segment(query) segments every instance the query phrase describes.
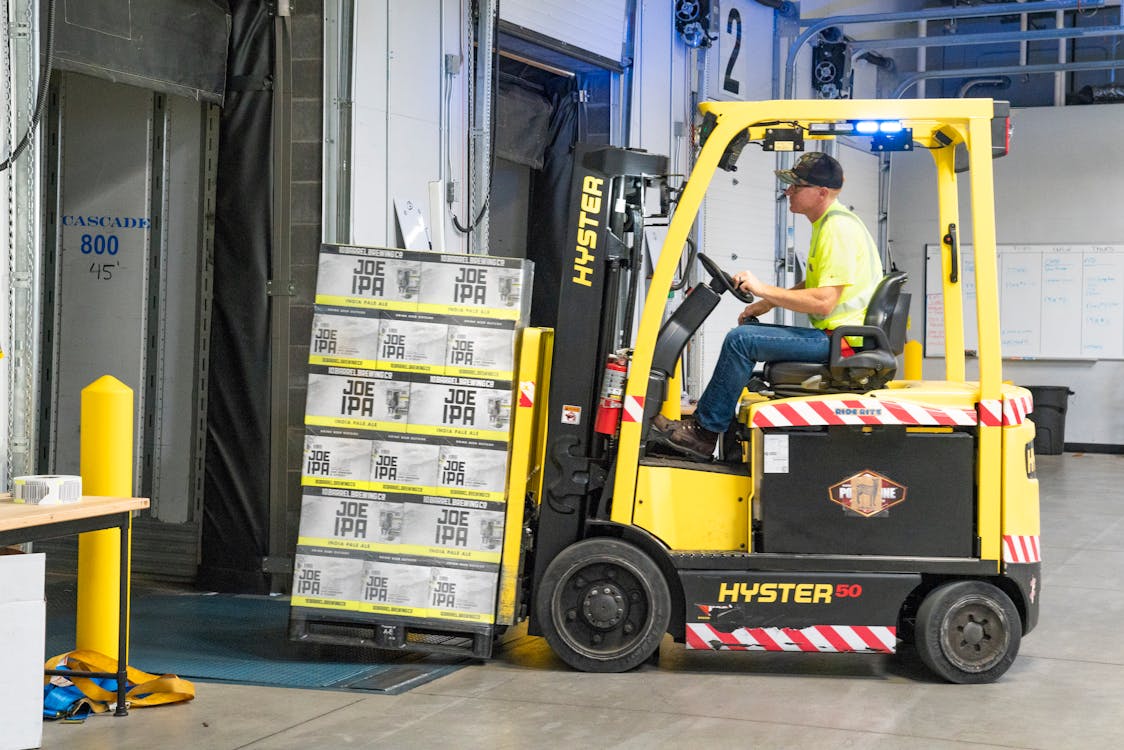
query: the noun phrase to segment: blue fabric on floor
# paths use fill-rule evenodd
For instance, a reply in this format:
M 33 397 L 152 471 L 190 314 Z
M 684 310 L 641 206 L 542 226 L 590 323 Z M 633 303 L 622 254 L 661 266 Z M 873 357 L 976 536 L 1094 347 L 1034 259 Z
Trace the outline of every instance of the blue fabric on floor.
M 289 598 L 196 593 L 152 594 L 134 591 L 132 599 L 129 664 L 148 673 L 172 673 L 189 679 L 303 688 L 350 689 L 396 694 L 449 673 L 469 662 L 465 659 L 380 651 L 369 649 L 317 646 L 288 640 Z M 59 606 L 59 599 L 66 600 L 68 592 L 60 591 L 49 611 L 46 658 L 74 648 L 74 606 Z M 52 587 L 48 586 L 48 602 L 52 597 Z

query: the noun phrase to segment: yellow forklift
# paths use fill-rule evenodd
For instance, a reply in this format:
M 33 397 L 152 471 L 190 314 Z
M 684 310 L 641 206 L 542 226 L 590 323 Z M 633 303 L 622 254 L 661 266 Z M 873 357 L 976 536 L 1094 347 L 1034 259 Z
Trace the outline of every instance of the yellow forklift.
M 1038 500 L 1029 391 L 1002 382 L 992 160 L 1006 151 L 1008 105 L 987 99 L 956 100 L 800 100 L 701 104 L 703 145 L 691 176 L 678 194 L 660 193 L 674 209 L 633 336 L 631 300 L 637 298 L 644 195 L 666 175 L 666 160 L 650 154 L 579 146 L 573 180 L 572 220 L 559 282 L 559 322 L 555 329 L 526 329 L 521 347 L 504 547 L 495 624 L 501 627 L 529 617 L 529 633 L 544 635 L 561 660 L 582 671 L 628 671 L 653 657 L 666 633 L 693 650 L 894 653 L 902 642 L 915 644 L 923 663 L 949 682 L 984 683 L 998 679 L 1014 661 L 1022 637 L 1036 625 L 1041 591 Z M 740 294 L 727 272 L 699 253 L 709 279 L 696 285 L 671 314 L 664 310 L 702 200 L 716 169 L 733 169 L 744 147 L 797 151 L 820 140 L 870 138 L 872 151 L 928 149 L 935 161 L 945 324 L 944 381 L 896 380 L 908 309 L 904 273 L 887 273 L 861 327 L 839 329 L 834 335 L 863 337 L 853 356 L 843 358 L 835 343 L 829 364 L 773 363 L 762 376 L 769 387 L 746 397 L 715 461 L 690 461 L 657 452 L 651 422 L 659 412 L 678 417 L 677 366 L 685 346 L 725 293 Z M 979 381 L 966 380 L 960 260 L 957 172 L 968 167 L 975 277 Z
M 1041 588 L 1038 497 L 1029 391 L 1002 382 L 991 159 L 1007 151 L 1008 105 L 985 99 L 956 100 L 810 100 L 702 104 L 701 147 L 693 172 L 681 190 L 669 190 L 667 158 L 643 152 L 581 144 L 575 148 L 565 240 L 541 243 L 532 292 L 556 325 L 522 330 L 510 405 L 494 403 L 497 422 L 511 418 L 504 520 L 490 510 L 478 534 L 485 563 L 455 559 L 436 541 L 442 557 L 384 548 L 405 534 L 403 513 L 380 505 L 378 538 L 338 540 L 347 554 L 329 556 L 362 569 L 345 580 L 381 579 L 360 592 L 338 592 L 329 608 L 294 605 L 290 633 L 299 640 L 489 657 L 498 634 L 523 620 L 568 664 L 583 671 L 626 671 L 654 658 L 666 633 L 692 650 L 891 653 L 912 642 L 928 668 L 954 683 L 984 683 L 1000 678 L 1016 657 L 1021 639 L 1037 623 Z M 905 275 L 891 269 L 875 292 L 863 324 L 835 330 L 828 364 L 772 362 L 744 401 L 714 460 L 704 463 L 662 453 L 652 423 L 657 414 L 679 417 L 678 367 L 684 348 L 725 294 L 742 295 L 726 271 L 698 252 L 706 276 L 675 305 L 668 299 L 693 261 L 687 238 L 716 169 L 732 170 L 745 147 L 794 152 L 839 137 L 868 142 L 875 152 L 925 148 L 934 160 L 939 195 L 934 240 L 941 242 L 945 380 L 897 380 L 909 308 Z M 967 167 L 971 194 L 979 381 L 966 380 L 957 173 Z M 452 607 L 439 575 L 451 569 L 475 582 L 482 609 L 465 613 Z M 645 226 L 670 216 L 666 239 L 650 278 L 645 275 Z M 400 606 L 386 606 L 384 573 L 367 570 L 405 570 Z M 842 336 L 862 339 L 848 358 L 840 354 Z M 410 394 L 387 393 L 403 417 Z M 381 493 L 357 492 L 355 500 L 382 502 Z M 416 589 L 435 592 L 424 607 Z M 399 276 L 403 290 L 421 282 Z

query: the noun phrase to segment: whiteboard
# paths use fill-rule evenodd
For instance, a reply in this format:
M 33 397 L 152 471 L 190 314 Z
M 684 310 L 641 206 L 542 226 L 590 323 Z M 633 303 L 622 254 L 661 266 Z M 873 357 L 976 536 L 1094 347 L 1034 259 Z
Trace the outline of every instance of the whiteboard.
M 997 246 L 1002 357 L 1009 358 L 1078 359 L 1124 359 L 1124 244 L 1070 245 L 1069 244 L 1005 245 Z M 941 245 L 926 245 L 926 296 L 925 357 L 942 357 L 944 352 L 943 308 L 941 277 Z M 965 349 L 973 352 L 977 347 L 974 275 L 972 245 L 962 245 L 962 288 L 964 299 Z

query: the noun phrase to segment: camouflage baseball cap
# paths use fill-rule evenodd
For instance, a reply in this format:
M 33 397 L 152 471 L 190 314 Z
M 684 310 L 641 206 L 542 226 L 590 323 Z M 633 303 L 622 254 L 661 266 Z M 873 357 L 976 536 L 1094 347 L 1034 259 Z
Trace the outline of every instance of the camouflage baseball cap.
M 791 170 L 775 170 L 775 174 L 781 182 L 792 185 L 810 185 L 824 187 L 832 189 L 840 189 L 843 184 L 843 170 L 838 161 L 825 153 L 812 151 L 803 154 Z

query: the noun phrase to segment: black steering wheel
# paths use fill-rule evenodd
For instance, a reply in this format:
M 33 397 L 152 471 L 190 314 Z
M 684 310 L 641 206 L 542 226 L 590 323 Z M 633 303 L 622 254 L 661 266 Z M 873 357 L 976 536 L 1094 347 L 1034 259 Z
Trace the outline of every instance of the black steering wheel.
M 703 253 L 698 253 L 697 258 L 704 268 L 711 276 L 713 280 L 718 282 L 722 288 L 728 291 L 737 299 L 747 304 L 753 303 L 755 299 L 753 295 L 740 289 L 738 285 L 731 276 L 722 270 L 716 263 Z M 712 288 L 716 291 L 720 290 L 712 284 Z

